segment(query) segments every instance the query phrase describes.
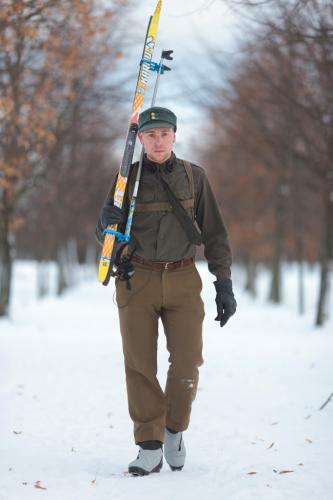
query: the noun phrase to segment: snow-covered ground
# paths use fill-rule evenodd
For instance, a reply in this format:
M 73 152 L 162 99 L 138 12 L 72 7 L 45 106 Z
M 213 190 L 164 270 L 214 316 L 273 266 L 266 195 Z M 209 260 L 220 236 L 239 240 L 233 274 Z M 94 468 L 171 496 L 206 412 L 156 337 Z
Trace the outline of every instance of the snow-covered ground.
M 239 310 L 223 330 L 214 322 L 215 310 L 213 279 L 203 264 L 199 266 L 204 283 L 203 296 L 206 305 L 204 364 L 201 369 L 198 395 L 193 407 L 191 426 L 184 436 L 188 452 L 186 466 L 182 472 L 171 472 L 165 463 L 161 473 L 135 479 L 126 474 L 127 463 L 137 456 L 128 415 L 120 336 L 116 308 L 113 302 L 114 286 L 101 287 L 93 277 L 59 299 L 53 296 L 39 301 L 35 300 L 34 265 L 22 263 L 16 268 L 15 297 L 10 320 L 0 320 L 0 500 L 44 499 L 51 500 L 125 499 L 184 500 L 331 500 L 333 496 L 333 401 L 320 412 L 319 408 L 333 391 L 333 320 L 320 330 L 313 327 L 315 297 L 317 292 L 317 274 L 307 273 L 307 314 L 301 318 L 296 312 L 294 268 L 287 269 L 285 306 L 269 306 L 264 300 L 267 290 L 267 275 L 263 273 L 259 282 L 260 297 L 255 302 L 241 291 L 242 275 L 235 270 L 234 281 Z M 159 378 L 164 383 L 167 364 L 164 336 L 161 329 L 159 357 Z

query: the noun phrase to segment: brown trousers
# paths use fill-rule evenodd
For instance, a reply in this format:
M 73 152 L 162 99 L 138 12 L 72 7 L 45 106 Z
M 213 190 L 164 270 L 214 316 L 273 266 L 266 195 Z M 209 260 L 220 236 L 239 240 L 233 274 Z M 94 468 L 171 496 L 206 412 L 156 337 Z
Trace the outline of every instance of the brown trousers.
M 192 402 L 196 395 L 198 380 L 198 367 L 203 363 L 202 354 L 202 324 L 204 316 L 204 309 L 200 294 L 202 286 L 199 274 L 194 264 L 170 271 L 166 270 L 153 269 L 141 264 L 135 264 L 135 273 L 131 281 L 132 290 L 127 290 L 125 282 L 116 280 L 117 299 L 124 356 L 129 410 L 130 416 L 134 424 L 134 435 L 136 443 L 147 440 L 157 440 L 164 441 L 165 426 L 177 431 L 184 431 L 189 424 Z M 157 379 L 157 361 L 158 327 L 159 317 L 163 325 L 169 353 L 169 366 L 164 393 Z

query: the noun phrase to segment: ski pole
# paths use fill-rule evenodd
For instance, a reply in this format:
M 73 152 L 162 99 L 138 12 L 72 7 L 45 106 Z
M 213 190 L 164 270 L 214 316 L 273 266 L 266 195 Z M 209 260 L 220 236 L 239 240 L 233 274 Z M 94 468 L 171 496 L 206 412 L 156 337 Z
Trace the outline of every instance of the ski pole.
M 136 203 L 138 191 L 141 175 L 144 156 L 144 147 L 142 146 L 139 163 L 138 170 L 135 183 L 132 197 L 130 205 L 129 212 L 124 235 L 124 240 L 128 242 L 130 239 L 130 234 Z M 164 59 L 169 60 L 173 60 L 172 54 L 174 50 L 169 50 L 167 51 L 162 51 L 161 57 L 160 61 L 158 65 L 154 63 L 151 63 L 151 69 L 157 70 L 157 75 L 152 99 L 151 104 L 151 108 L 155 105 L 160 76 L 163 75 L 165 71 L 169 71 L 172 69 L 162 63 Z M 152 65 L 154 64 L 154 68 Z

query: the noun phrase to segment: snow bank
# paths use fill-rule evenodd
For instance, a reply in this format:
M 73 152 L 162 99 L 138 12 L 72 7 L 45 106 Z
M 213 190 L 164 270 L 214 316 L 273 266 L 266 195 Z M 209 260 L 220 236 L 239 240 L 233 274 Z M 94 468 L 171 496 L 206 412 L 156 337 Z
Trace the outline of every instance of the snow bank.
M 186 466 L 181 473 L 171 472 L 165 463 L 161 473 L 142 478 L 129 477 L 126 473 L 127 464 L 137 455 L 128 414 L 121 345 L 113 285 L 104 288 L 93 278 L 60 298 L 51 297 L 37 302 L 34 290 L 35 268 L 32 262 L 16 268 L 15 298 L 10 320 L 0 320 L 0 396 L 1 400 L 0 429 L 0 500 L 13 500 L 42 498 L 58 500 L 119 499 L 196 500 L 209 499 L 246 500 L 330 500 L 332 493 L 333 401 L 320 412 L 319 408 L 333 390 L 332 375 L 333 334 L 332 320 L 322 329 L 313 328 L 313 310 L 301 318 L 295 311 L 295 273 L 292 267 L 286 275 L 287 290 L 286 305 L 270 306 L 263 301 L 267 291 L 267 275 L 262 274 L 259 285 L 260 297 L 255 301 L 242 293 L 237 284 L 241 283 L 241 273 L 234 272 L 238 312 L 222 330 L 214 320 L 215 310 L 213 279 L 204 265 L 200 265 L 206 311 L 204 338 L 204 364 L 201 369 L 198 395 L 193 407 L 191 426 L 184 436 L 188 452 Z M 159 343 L 159 377 L 163 385 L 168 364 L 162 328 Z M 312 306 L 315 300 L 315 274 L 307 273 L 307 303 Z

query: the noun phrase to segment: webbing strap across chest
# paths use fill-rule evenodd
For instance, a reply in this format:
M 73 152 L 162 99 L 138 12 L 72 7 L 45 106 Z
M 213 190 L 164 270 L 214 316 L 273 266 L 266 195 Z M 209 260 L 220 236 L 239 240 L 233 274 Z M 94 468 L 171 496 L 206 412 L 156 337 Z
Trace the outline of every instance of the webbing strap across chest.
M 191 198 L 181 201 L 180 199 L 179 202 L 183 207 L 185 209 L 191 209 L 192 215 L 192 219 L 194 219 L 194 198 L 195 200 L 194 191 L 194 184 L 193 173 L 191 165 L 188 161 L 182 160 L 183 165 L 185 169 L 188 179 L 190 190 L 190 194 Z M 169 201 L 163 202 L 145 202 L 137 203 L 136 208 L 136 212 L 145 212 L 168 211 L 173 211 L 173 208 Z
M 136 206 L 136 212 L 147 212 L 166 211 L 170 212 L 174 210 L 171 204 L 167 201 L 165 202 L 152 202 L 138 203 Z M 184 209 L 193 208 L 194 206 L 194 200 L 192 199 L 187 199 L 189 200 L 180 201 L 180 202 Z

